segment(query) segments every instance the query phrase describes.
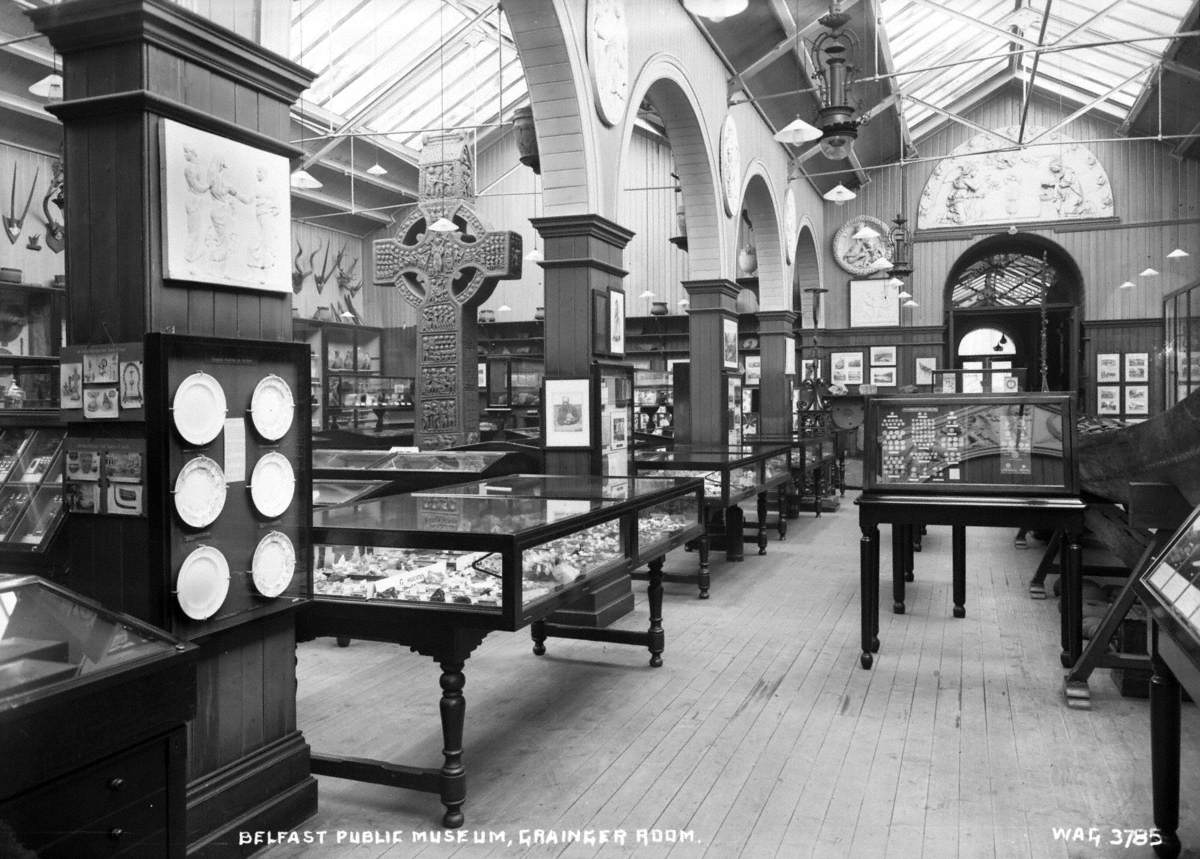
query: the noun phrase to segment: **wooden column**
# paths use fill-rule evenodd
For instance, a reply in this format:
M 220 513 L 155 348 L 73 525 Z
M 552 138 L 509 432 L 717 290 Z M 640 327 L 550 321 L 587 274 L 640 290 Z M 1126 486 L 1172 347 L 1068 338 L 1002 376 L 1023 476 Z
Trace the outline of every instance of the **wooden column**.
M 283 341 L 291 340 L 290 294 L 231 289 L 189 281 L 164 282 L 159 133 L 164 117 L 288 158 L 300 154 L 289 142 L 289 108 L 313 78 L 305 69 L 243 37 L 166 0 L 75 0 L 30 11 L 30 18 L 63 58 L 64 101 L 50 109 L 63 121 L 67 209 L 68 343 L 78 345 L 141 341 L 145 332 L 161 331 Z M 239 857 L 238 831 L 291 829 L 316 810 L 316 784 L 309 771 L 309 749 L 295 725 L 295 616 L 285 613 L 249 621 L 199 640 L 196 718 L 189 724 L 187 839 L 190 853 Z M 174 609 L 151 584 L 164 575 L 149 551 L 148 519 L 135 517 L 69 516 L 65 536 L 73 554 L 64 584 L 162 627 Z M 149 439 L 169 429 L 130 421 L 92 432 Z
M 795 381 L 784 372 L 789 367 L 788 352 L 792 352 L 790 365 L 794 373 L 796 365 L 795 354 L 796 339 L 793 327 L 798 314 L 793 311 L 780 310 L 776 311 L 762 311 L 757 314 L 759 322 L 758 332 L 761 361 L 760 400 L 760 438 L 764 441 L 790 441 L 793 434 L 791 393 Z
M 623 290 L 623 280 L 627 273 L 623 266 L 623 250 L 633 236 L 631 231 L 598 215 L 559 216 L 530 219 L 544 240 L 545 299 L 545 378 L 589 378 L 593 361 L 608 354 L 595 351 L 593 334 L 606 320 L 595 320 L 593 295 L 613 289 Z M 592 469 L 591 455 L 587 452 L 546 450 L 546 471 L 553 474 L 590 474 Z
M 740 288 L 733 282 L 722 279 L 682 282 L 689 298 L 690 396 L 690 418 L 689 437 L 679 440 L 686 443 L 724 446 L 728 440 L 726 389 L 726 370 L 723 364 L 723 331 L 726 319 L 737 323 L 736 300 Z

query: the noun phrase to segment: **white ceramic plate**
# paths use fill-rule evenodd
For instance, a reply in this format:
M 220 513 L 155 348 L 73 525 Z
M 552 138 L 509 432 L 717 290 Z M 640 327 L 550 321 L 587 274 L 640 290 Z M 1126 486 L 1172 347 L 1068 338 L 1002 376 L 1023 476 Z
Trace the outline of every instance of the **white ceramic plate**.
M 211 376 L 202 372 L 196 372 L 184 379 L 175 392 L 172 409 L 174 426 L 184 439 L 194 445 L 206 445 L 215 439 L 222 430 L 227 411 L 225 394 L 219 382 Z
M 256 431 L 265 439 L 272 441 L 282 438 L 289 430 L 294 418 L 295 403 L 292 392 L 284 379 L 271 373 L 259 381 L 254 390 L 251 401 L 251 419 Z
M 213 546 L 199 546 L 188 555 L 181 566 L 176 585 L 176 598 L 183 612 L 193 620 L 205 620 L 214 615 L 224 602 L 228 593 L 230 576 L 228 564 L 223 554 Z
M 252 580 L 259 593 L 270 598 L 277 597 L 285 591 L 293 578 L 296 561 L 294 546 L 289 538 L 283 532 L 273 531 L 265 535 L 256 548 L 252 562 Z
M 251 475 L 250 489 L 252 501 L 256 509 L 263 515 L 269 518 L 278 517 L 286 511 L 292 500 L 295 488 L 295 477 L 291 464 L 284 455 L 276 451 L 272 451 L 263 455 L 256 463 Z
M 226 498 L 226 484 L 222 468 L 211 458 L 200 455 L 189 460 L 180 471 L 175 483 L 174 504 L 181 519 L 192 528 L 203 528 L 215 521 L 223 509 Z

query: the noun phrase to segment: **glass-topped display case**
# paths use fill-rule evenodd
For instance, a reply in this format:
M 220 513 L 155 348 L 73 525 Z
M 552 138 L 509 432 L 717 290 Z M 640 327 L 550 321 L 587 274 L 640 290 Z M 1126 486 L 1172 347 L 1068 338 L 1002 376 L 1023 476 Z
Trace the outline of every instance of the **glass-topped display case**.
M 312 464 L 314 478 L 321 480 L 370 480 L 385 481 L 393 492 L 412 491 L 482 477 L 488 477 L 535 470 L 535 455 L 518 450 L 485 450 L 387 451 L 319 449 L 313 451 Z
M 45 552 L 59 527 L 63 517 L 63 445 L 65 430 L 60 427 L 30 427 L 4 426 L 0 429 L 0 570 L 19 562 L 31 552 L 40 553 Z M 78 467 L 78 463 L 68 462 L 67 467 Z
M 870 397 L 867 402 L 864 490 L 870 492 L 911 492 L 976 494 L 1077 495 L 1077 470 L 1074 459 L 1073 439 L 1075 422 L 1072 396 L 1060 392 L 946 396 L 936 395 L 891 395 Z
M 1200 508 L 1197 508 L 1178 529 L 1157 560 L 1142 573 L 1137 583 L 1137 591 L 1157 622 L 1188 655 L 1200 671 Z
M 414 382 L 413 377 L 404 377 L 335 373 L 331 372 L 326 379 L 325 418 L 327 427 L 331 429 L 341 428 L 383 431 L 387 430 L 412 429 L 414 422 L 414 407 L 412 398 Z
M 672 436 L 674 431 L 672 380 L 670 371 L 639 370 L 635 370 L 634 383 L 635 431 L 660 436 Z
M 705 502 L 712 506 L 729 507 L 778 485 L 787 479 L 788 445 L 763 445 L 754 446 L 707 447 L 686 445 L 679 445 L 667 450 L 649 450 L 637 452 L 635 464 L 638 475 L 663 477 L 678 476 L 704 477 Z M 775 463 L 771 471 L 776 472 L 779 456 L 784 464 L 783 474 L 776 474 L 768 480 L 764 473 L 766 460 L 771 459 Z
M 312 488 L 312 502 L 314 507 L 325 507 L 341 505 L 383 495 L 388 493 L 389 484 L 385 481 L 361 480 L 314 480 Z

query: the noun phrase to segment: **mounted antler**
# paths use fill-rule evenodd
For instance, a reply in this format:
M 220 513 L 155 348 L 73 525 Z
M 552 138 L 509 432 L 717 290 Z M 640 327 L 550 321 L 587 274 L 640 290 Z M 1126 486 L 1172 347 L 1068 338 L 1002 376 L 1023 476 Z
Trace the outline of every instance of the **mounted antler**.
M 337 282 L 340 289 L 344 292 L 348 292 L 352 295 L 356 294 L 361 288 L 361 282 L 351 287 L 350 282 L 354 271 L 358 263 L 358 258 L 354 258 L 348 268 L 343 268 L 342 262 L 346 248 L 344 244 L 342 249 L 338 254 L 335 260 L 337 275 Z
M 303 253 L 303 248 L 298 240 L 297 245 L 298 251 L 294 258 L 292 274 L 292 283 L 294 295 L 301 292 L 304 279 L 312 272 L 311 267 L 307 272 L 301 268 L 300 263 Z
M 14 162 L 10 204 L 10 214 L 3 216 L 3 224 L 6 233 L 11 243 L 15 244 L 22 231 L 24 220 L 28 213 L 34 194 L 36 183 L 40 174 L 40 167 L 36 168 L 34 178 L 31 184 L 24 208 L 20 216 L 16 215 L 17 177 L 17 164 Z
M 326 282 L 332 274 L 333 270 L 329 265 L 329 257 L 330 243 L 326 242 L 325 251 L 321 271 L 318 275 L 315 268 L 315 257 L 320 251 L 319 246 L 310 256 L 310 268 L 317 288 L 318 294 L 322 293 Z
M 61 211 L 65 208 L 63 171 L 59 163 L 55 162 L 53 166 L 53 178 L 42 201 L 42 206 L 47 227 L 46 238 L 46 245 L 53 253 L 60 253 L 65 247 L 65 229 L 64 224 L 55 218 L 50 208 L 50 204 L 54 203 Z

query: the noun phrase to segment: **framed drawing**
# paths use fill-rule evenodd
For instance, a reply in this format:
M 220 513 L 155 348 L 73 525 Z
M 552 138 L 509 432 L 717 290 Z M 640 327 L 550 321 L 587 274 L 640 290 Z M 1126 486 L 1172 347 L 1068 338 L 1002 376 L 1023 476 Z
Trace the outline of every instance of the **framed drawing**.
M 745 385 L 759 385 L 761 377 L 761 356 L 755 355 L 747 355 L 745 359 Z
M 605 355 L 609 354 L 611 339 L 609 328 L 611 322 L 610 313 L 610 297 L 608 292 L 592 292 L 593 310 L 592 320 L 593 326 L 592 335 L 593 339 L 592 348 L 593 352 L 600 355 Z
M 845 352 L 843 353 L 832 353 L 830 357 L 831 365 L 831 383 L 845 386 L 862 384 L 864 380 L 863 371 L 863 352 Z
M 588 448 L 593 444 L 590 435 L 591 420 L 590 415 L 589 379 L 545 379 L 543 397 L 546 419 L 545 446 L 557 448 Z
M 801 363 L 802 369 L 802 376 L 800 381 L 811 379 L 820 379 L 820 363 L 819 359 L 803 359 Z
M 1126 353 L 1124 357 L 1124 364 L 1125 382 L 1130 383 L 1147 383 L 1149 376 L 1149 353 Z
M 897 362 L 896 355 L 896 347 L 892 346 L 886 346 L 878 347 L 872 346 L 870 349 L 870 364 L 873 366 L 895 366 Z
M 933 382 L 933 372 L 936 368 L 937 364 L 937 359 L 933 357 L 917 357 L 914 362 L 914 376 L 915 384 L 920 385 L 931 385 Z
M 879 387 L 894 387 L 896 384 L 896 367 L 872 367 L 871 371 L 870 384 Z
M 900 322 L 899 287 L 889 286 L 886 280 L 878 279 L 850 280 L 849 299 L 849 313 L 850 327 L 869 327 L 898 326 Z
M 738 331 L 736 319 L 725 318 L 723 322 L 722 337 L 723 349 L 723 365 L 725 369 L 738 370 Z
M 1148 415 L 1148 386 L 1144 385 L 1129 385 L 1125 387 L 1125 406 L 1124 410 L 1126 414 L 1133 415 Z
M 609 312 L 609 321 L 608 350 L 610 354 L 618 356 L 624 355 L 625 309 L 625 295 L 623 291 L 610 288 L 608 292 Z
M 1097 374 L 1096 379 L 1099 384 L 1120 382 L 1120 355 L 1116 353 L 1103 353 L 1097 355 Z
M 1102 415 L 1116 415 L 1121 413 L 1121 390 L 1120 386 L 1112 385 L 1114 386 L 1097 386 L 1097 414 Z
M 164 118 L 160 123 L 161 191 L 164 278 L 275 292 L 291 291 L 290 165 L 287 158 Z

